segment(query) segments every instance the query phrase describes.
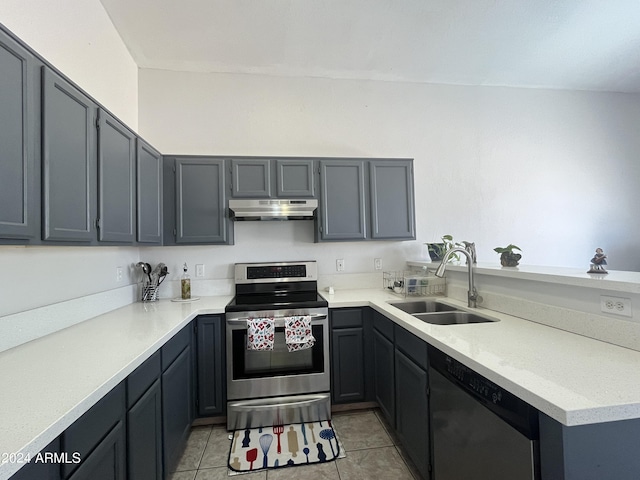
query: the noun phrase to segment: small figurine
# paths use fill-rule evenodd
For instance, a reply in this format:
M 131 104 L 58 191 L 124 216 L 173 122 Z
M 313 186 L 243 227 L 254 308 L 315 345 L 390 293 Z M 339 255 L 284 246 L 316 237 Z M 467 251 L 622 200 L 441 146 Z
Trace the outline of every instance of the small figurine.
M 586 273 L 608 274 L 605 268 L 606 264 L 607 266 L 606 256 L 601 248 L 597 248 L 594 256 L 591 260 L 590 270 Z

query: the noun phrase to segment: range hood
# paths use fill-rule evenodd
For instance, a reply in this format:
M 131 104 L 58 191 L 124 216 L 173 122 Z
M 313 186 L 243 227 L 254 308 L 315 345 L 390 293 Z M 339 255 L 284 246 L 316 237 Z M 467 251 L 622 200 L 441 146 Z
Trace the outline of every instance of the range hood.
M 282 220 L 309 220 L 313 219 L 319 202 L 315 199 L 229 199 L 229 205 L 230 215 L 232 219 L 239 221 Z

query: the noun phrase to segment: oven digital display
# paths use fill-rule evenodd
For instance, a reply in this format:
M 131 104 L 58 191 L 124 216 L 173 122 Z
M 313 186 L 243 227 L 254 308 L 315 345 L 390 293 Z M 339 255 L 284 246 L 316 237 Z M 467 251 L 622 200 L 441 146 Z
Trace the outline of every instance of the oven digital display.
M 306 278 L 307 274 L 306 269 L 306 265 L 302 264 L 296 265 L 272 266 L 249 266 L 246 271 L 247 279 L 286 278 Z

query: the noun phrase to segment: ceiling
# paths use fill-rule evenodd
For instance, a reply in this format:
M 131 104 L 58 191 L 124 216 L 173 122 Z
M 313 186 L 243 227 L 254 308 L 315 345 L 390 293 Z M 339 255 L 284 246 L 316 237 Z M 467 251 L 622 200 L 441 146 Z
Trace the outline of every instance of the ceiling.
M 204 72 L 223 72 L 472 85 L 490 85 L 626 92 L 640 93 L 640 1 L 636 0 L 179 0 L 100 0 L 139 67 Z

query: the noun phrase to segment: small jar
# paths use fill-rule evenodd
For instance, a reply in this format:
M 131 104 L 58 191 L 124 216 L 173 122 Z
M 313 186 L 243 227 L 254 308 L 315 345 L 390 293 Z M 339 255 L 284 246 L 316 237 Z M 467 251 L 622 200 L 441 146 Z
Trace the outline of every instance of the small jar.
M 185 263 L 183 267 L 183 274 L 181 277 L 181 297 L 184 301 L 191 298 L 191 283 L 190 278 L 187 272 L 187 264 Z

